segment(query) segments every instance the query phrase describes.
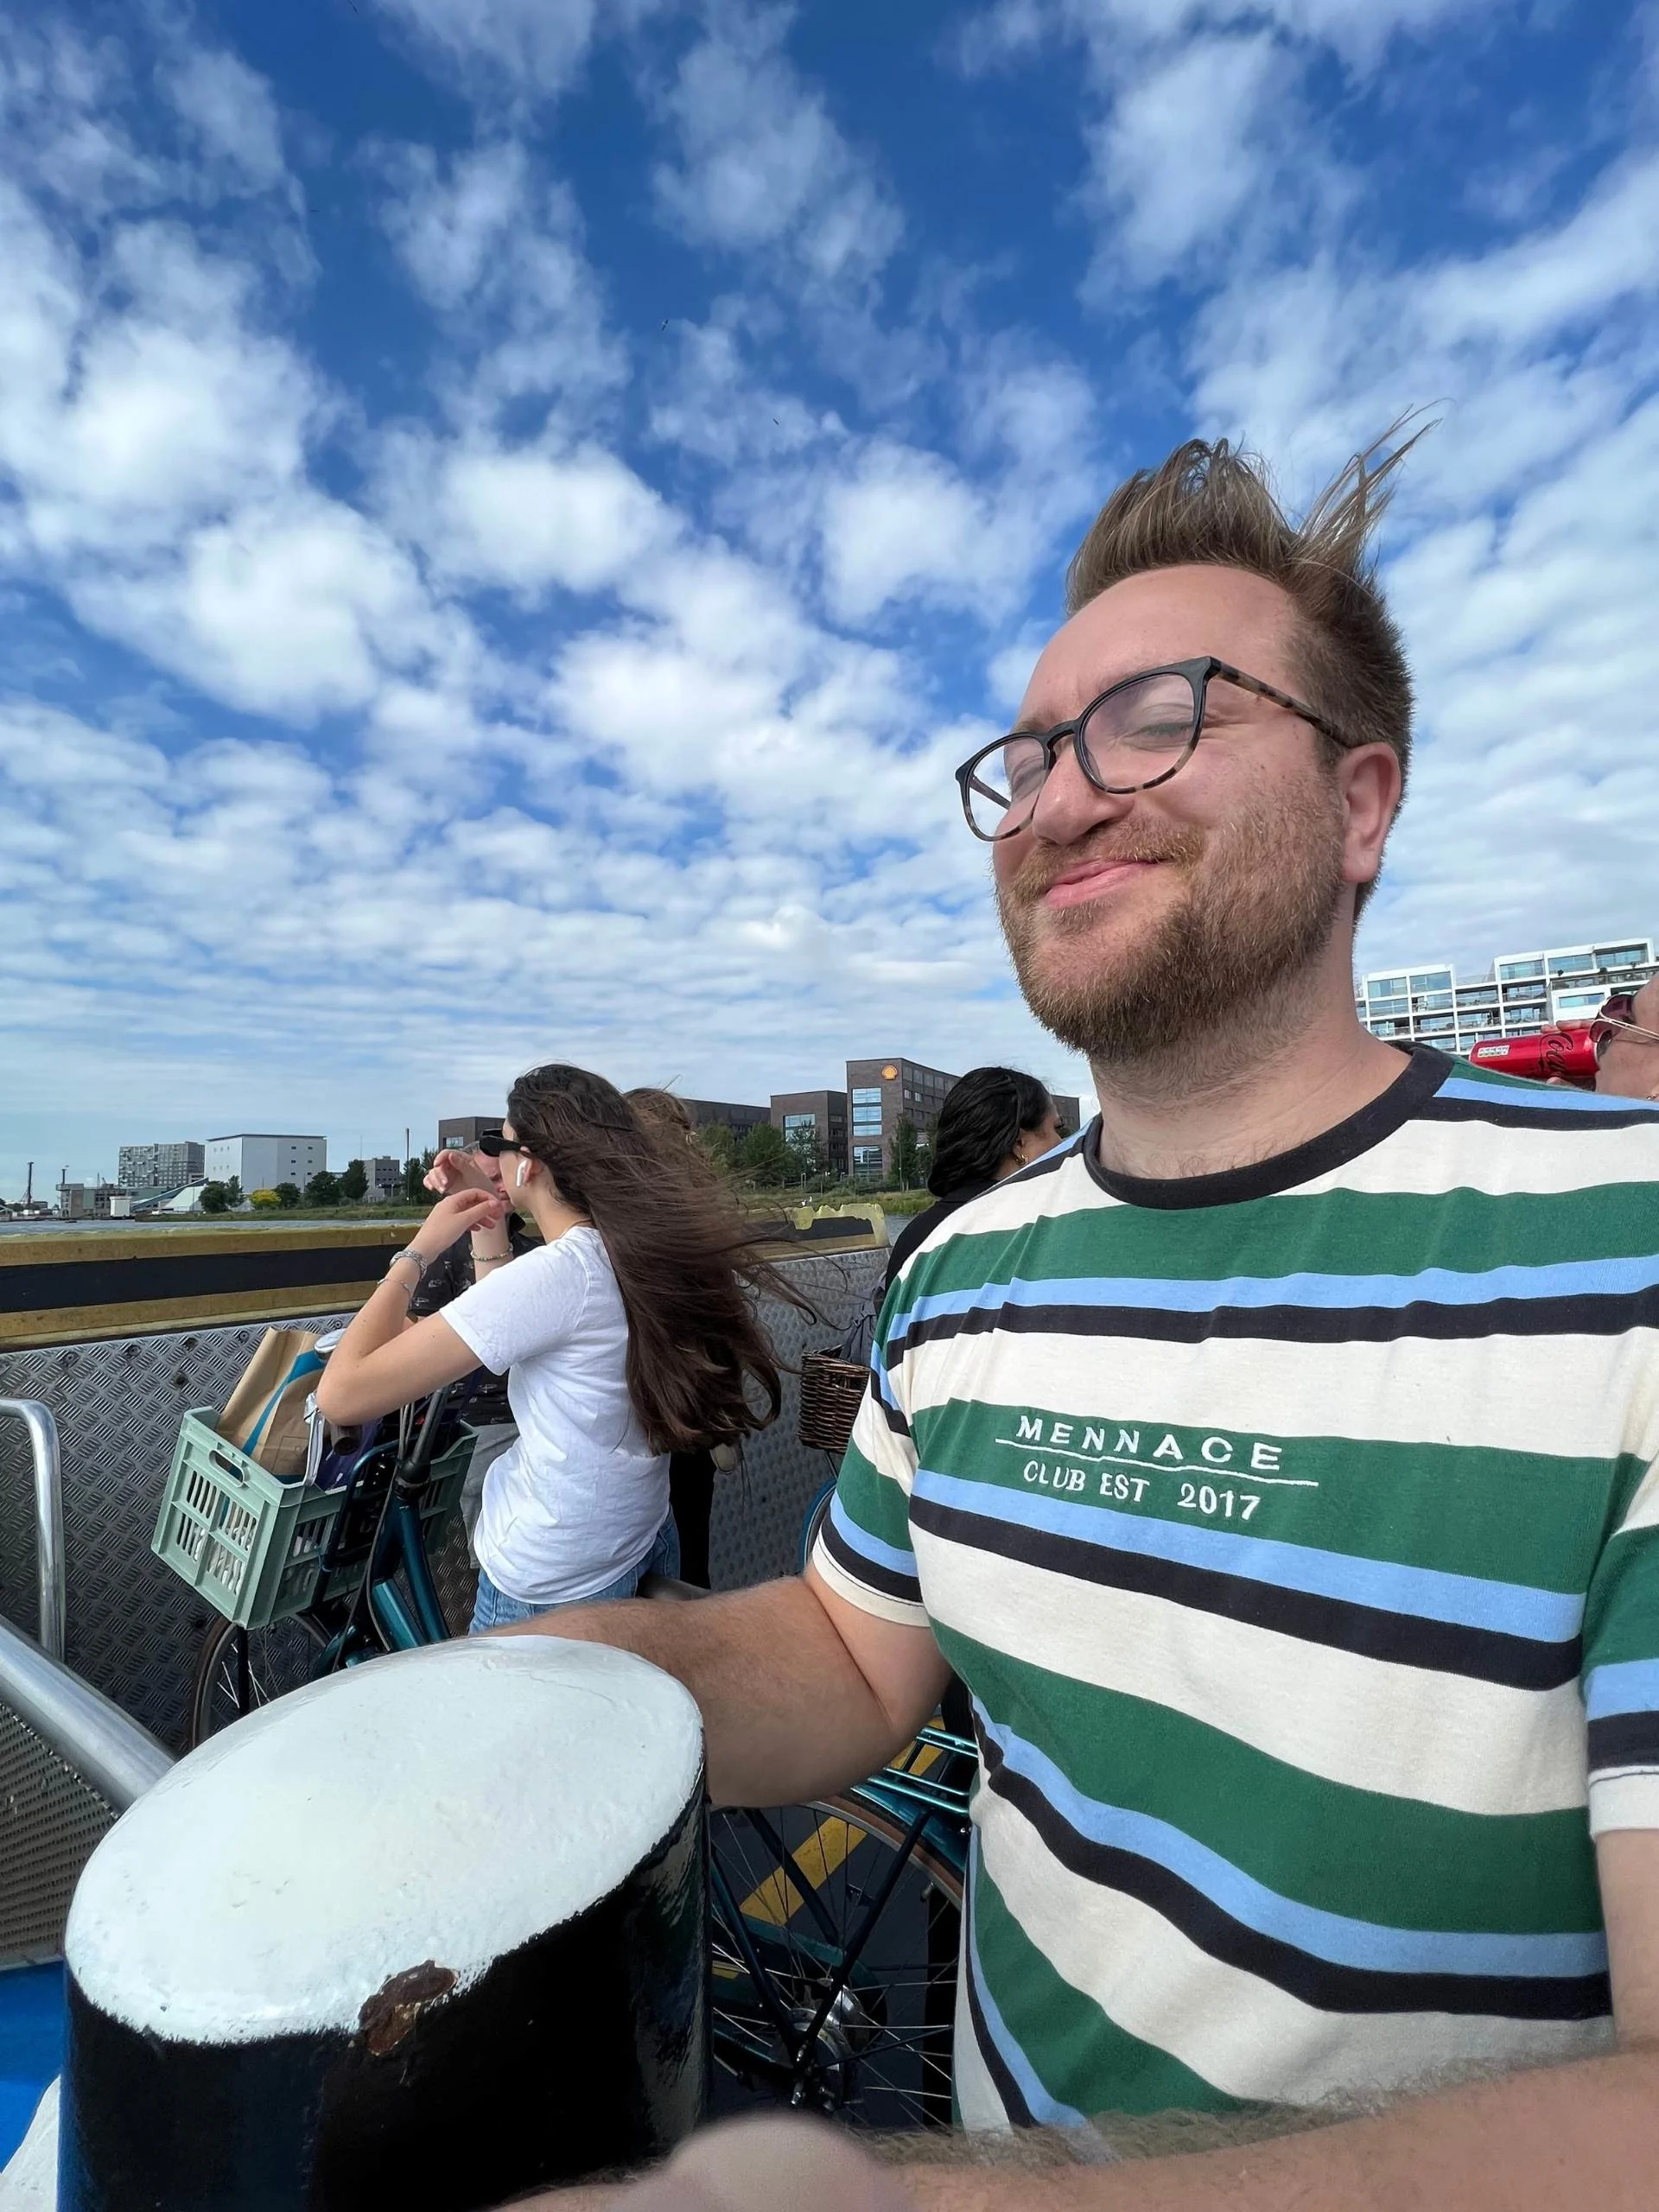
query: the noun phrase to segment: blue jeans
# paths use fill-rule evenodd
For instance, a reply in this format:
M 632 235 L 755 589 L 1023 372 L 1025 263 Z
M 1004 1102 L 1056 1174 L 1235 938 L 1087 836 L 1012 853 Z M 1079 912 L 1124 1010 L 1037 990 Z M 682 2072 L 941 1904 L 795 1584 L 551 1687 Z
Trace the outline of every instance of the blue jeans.
M 569 1605 L 584 1605 L 626 1600 L 633 1598 L 644 1576 L 652 1573 L 677 1578 L 680 1566 L 680 1548 L 677 1531 L 671 1511 L 659 1529 L 650 1551 L 642 1560 L 601 1590 L 581 1599 L 542 1604 L 522 1602 L 500 1591 L 481 1568 L 479 1573 L 475 1607 L 468 1633 L 474 1636 L 492 1628 L 521 1622 Z

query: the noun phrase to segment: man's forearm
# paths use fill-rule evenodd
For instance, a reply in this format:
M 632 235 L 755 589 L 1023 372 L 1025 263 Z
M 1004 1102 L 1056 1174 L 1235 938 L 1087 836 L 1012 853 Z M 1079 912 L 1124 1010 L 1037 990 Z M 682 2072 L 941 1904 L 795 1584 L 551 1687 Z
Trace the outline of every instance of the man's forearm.
M 696 1700 L 703 1717 L 710 1796 L 719 1804 L 789 1804 L 839 1789 L 875 1770 L 912 1733 L 918 1719 L 886 1713 L 805 1581 L 798 1579 L 684 1603 L 640 1601 L 559 1610 L 496 1633 L 539 1633 L 604 1643 L 635 1651 L 683 1681 Z
M 1545 2071 L 1526 2072 L 1406 2102 L 1387 2113 L 1230 2149 L 1128 2164 L 1058 2166 L 1047 2171 L 901 2164 L 899 2173 L 918 2212 L 1649 2212 L 1659 2200 L 1659 2055 L 1645 2050 Z

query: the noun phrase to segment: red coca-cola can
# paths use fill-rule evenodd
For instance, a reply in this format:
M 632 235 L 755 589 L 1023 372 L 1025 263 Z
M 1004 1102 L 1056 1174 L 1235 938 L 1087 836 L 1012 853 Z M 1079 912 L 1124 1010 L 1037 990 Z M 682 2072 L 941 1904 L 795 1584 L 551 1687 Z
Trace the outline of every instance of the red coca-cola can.
M 1585 1090 L 1594 1088 L 1598 1067 L 1592 1027 L 1552 1027 L 1530 1035 L 1482 1043 L 1472 1047 L 1465 1056 L 1471 1064 L 1536 1081 L 1559 1080 Z

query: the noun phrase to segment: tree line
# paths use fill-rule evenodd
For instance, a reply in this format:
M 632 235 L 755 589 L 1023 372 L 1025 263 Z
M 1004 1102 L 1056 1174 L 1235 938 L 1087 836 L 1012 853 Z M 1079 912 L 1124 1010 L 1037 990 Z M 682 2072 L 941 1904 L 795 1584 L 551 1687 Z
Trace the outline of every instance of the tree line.
M 363 1202 L 369 1193 L 368 1174 L 364 1160 L 353 1158 L 338 1176 L 326 1170 L 312 1177 L 302 1188 L 289 1180 L 245 1194 L 254 1211 L 264 1213 L 293 1210 L 305 1205 L 317 1209 Z M 245 1196 L 239 1179 L 233 1177 L 223 1181 L 210 1181 L 203 1185 L 198 1203 L 202 1212 L 217 1215 L 240 1209 Z M 429 1150 L 417 1160 L 411 1159 L 402 1171 L 399 1188 L 391 1195 L 417 1202 L 425 1195 L 421 1181 L 435 1157 Z
M 833 1172 L 812 1128 L 785 1133 L 770 1122 L 762 1122 L 740 1141 L 728 1125 L 716 1122 L 697 1130 L 695 1140 L 720 1170 L 760 1188 L 780 1188 L 830 1179 Z M 275 1213 L 308 1206 L 317 1210 L 363 1203 L 370 1192 L 365 1161 L 353 1158 L 339 1175 L 322 1170 L 302 1187 L 288 1181 L 245 1194 L 255 1212 Z M 895 1124 L 887 1183 L 907 1190 L 925 1185 L 929 1166 L 931 1133 L 906 1116 Z M 391 1199 L 417 1205 L 428 1198 L 423 1179 L 435 1156 L 429 1148 L 405 1163 Z M 198 1201 L 202 1212 L 217 1216 L 242 1208 L 245 1195 L 238 1178 L 205 1184 Z

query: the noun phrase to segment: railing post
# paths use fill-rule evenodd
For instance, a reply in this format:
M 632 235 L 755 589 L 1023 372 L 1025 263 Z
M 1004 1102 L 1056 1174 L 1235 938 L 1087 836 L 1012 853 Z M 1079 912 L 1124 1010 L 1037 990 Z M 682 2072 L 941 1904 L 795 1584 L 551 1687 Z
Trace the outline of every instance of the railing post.
M 66 1599 L 60 1457 L 57 1425 L 50 1409 L 41 1402 L 0 1397 L 0 1416 L 13 1415 L 22 1421 L 29 1433 L 33 1468 L 35 1514 L 39 1643 L 48 1656 L 61 1662 L 65 1649 Z

